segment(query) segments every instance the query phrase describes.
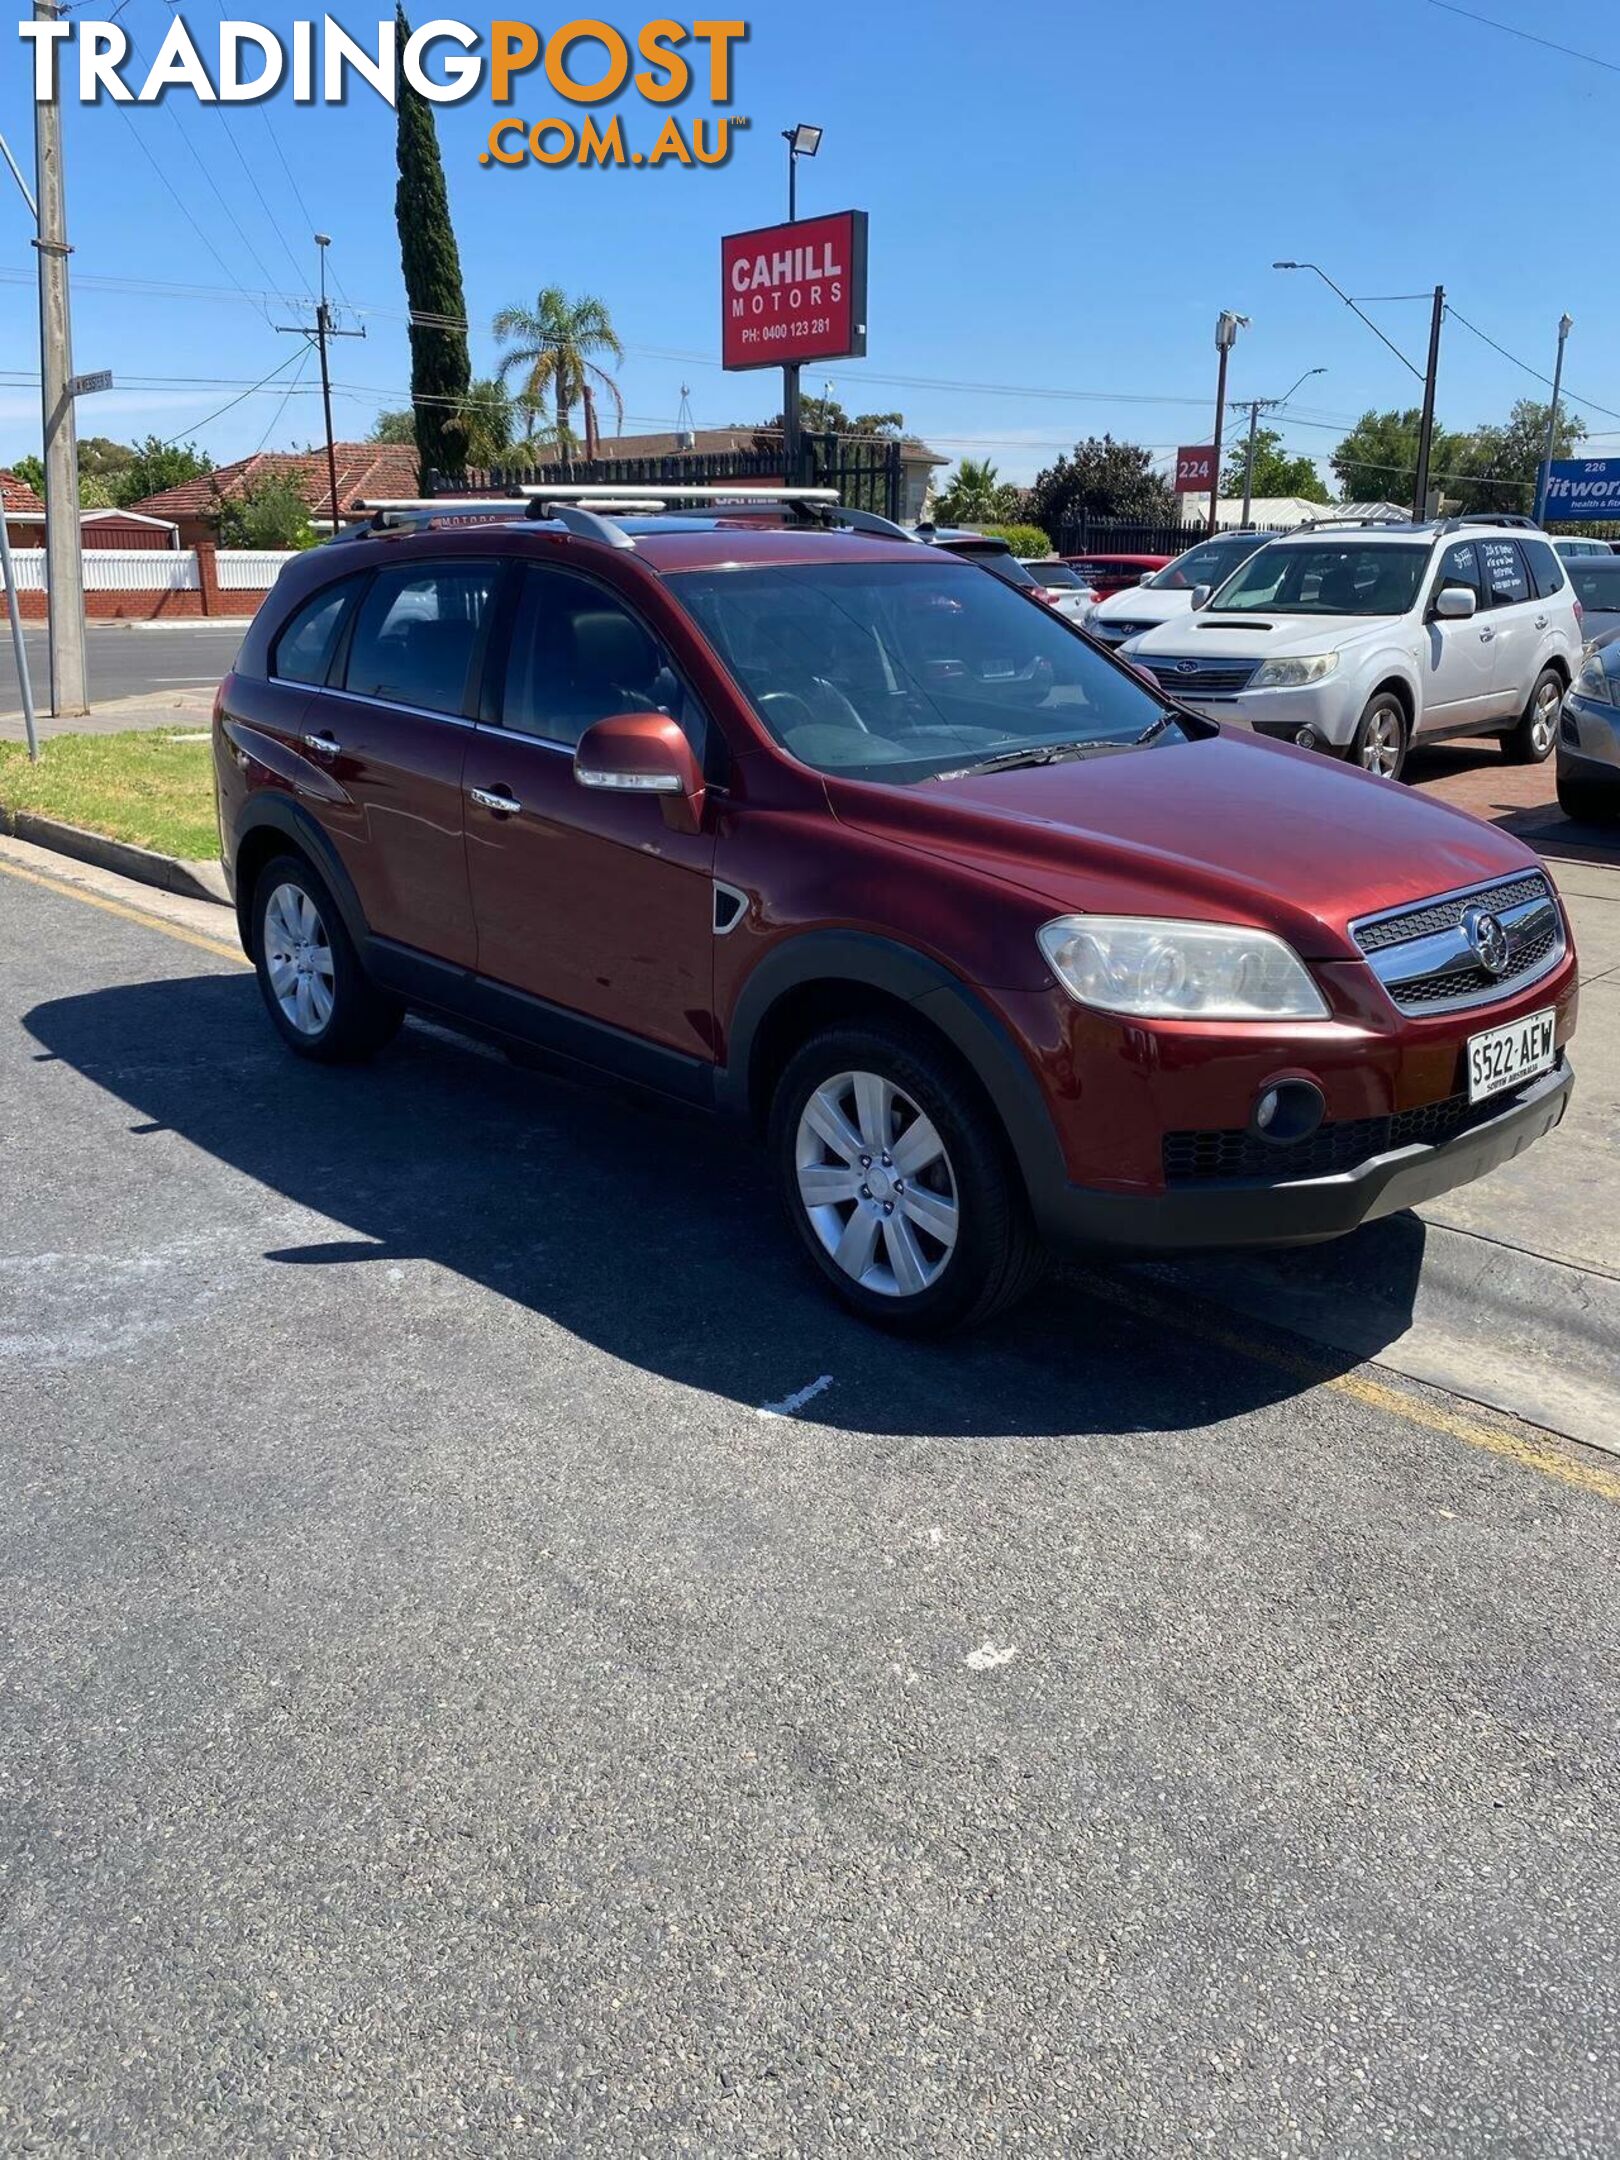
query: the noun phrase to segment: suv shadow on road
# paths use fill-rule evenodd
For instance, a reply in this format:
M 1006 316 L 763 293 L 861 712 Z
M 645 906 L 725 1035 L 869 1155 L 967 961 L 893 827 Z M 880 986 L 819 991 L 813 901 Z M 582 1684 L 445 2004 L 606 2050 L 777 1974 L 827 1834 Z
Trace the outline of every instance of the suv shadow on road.
M 828 1302 L 793 1248 L 760 1155 L 729 1129 L 682 1109 L 548 1071 L 519 1070 L 497 1052 L 415 1023 L 370 1067 L 326 1069 L 286 1056 L 269 1036 L 251 977 L 213 975 L 116 987 L 36 1006 L 25 1019 L 45 1058 L 63 1061 L 137 1112 L 129 1145 L 163 1129 L 351 1233 L 262 1254 L 285 1269 L 430 1261 L 543 1316 L 616 1358 L 755 1410 L 830 1374 L 835 1382 L 805 1413 L 813 1422 L 866 1433 L 974 1438 L 1165 1432 L 1202 1426 L 1296 1396 L 1323 1376 L 1373 1354 L 1405 1324 L 1422 1257 L 1422 1225 L 1407 1215 L 1362 1232 L 1383 1288 L 1366 1342 L 1350 1350 L 1252 1356 L 1232 1346 L 1245 1322 L 1175 1330 L 1176 1270 L 1114 1268 L 1091 1279 L 1062 1271 L 1010 1318 L 954 1344 L 910 1344 L 864 1327 Z

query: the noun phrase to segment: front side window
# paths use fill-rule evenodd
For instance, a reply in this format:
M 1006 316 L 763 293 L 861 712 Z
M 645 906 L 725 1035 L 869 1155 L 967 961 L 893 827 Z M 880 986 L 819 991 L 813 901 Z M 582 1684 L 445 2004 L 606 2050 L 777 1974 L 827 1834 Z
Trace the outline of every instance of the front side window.
M 1186 741 L 1201 730 L 1178 720 L 1142 681 L 1104 658 L 1054 611 L 1033 605 L 998 581 L 919 550 L 919 559 L 674 573 L 667 581 L 710 640 L 772 737 L 806 765 L 859 778 L 915 782 L 1014 757 L 1041 763 L 1047 750 L 1078 754 Z
M 350 604 L 362 580 L 349 579 L 321 591 L 300 608 L 278 634 L 273 651 L 270 672 L 277 679 L 308 685 L 324 684 Z
M 701 763 L 705 752 L 703 716 L 674 672 L 662 646 L 610 592 L 588 579 L 563 570 L 529 567 L 524 570 L 512 635 L 503 699 L 502 724 L 509 729 L 570 747 L 597 721 L 624 713 L 655 711 L 666 713 L 683 727 Z
M 1326 540 L 1307 544 L 1276 544 L 1264 547 L 1247 561 L 1209 602 L 1208 615 L 1270 611 L 1300 615 L 1353 617 L 1402 615 L 1412 607 L 1431 556 L 1428 547 Z
M 1472 542 L 1456 543 L 1444 552 L 1436 581 L 1436 591 L 1449 587 L 1461 587 L 1474 592 L 1476 610 L 1486 605 L 1477 546 Z
M 457 715 L 465 713 L 469 676 L 500 572 L 496 562 L 403 565 L 378 572 L 361 606 L 345 673 L 349 692 L 436 712 Z
M 1488 607 L 1510 605 L 1527 600 L 1530 596 L 1529 580 L 1517 546 L 1512 540 L 1491 539 L 1479 542 L 1486 587 L 1486 603 Z

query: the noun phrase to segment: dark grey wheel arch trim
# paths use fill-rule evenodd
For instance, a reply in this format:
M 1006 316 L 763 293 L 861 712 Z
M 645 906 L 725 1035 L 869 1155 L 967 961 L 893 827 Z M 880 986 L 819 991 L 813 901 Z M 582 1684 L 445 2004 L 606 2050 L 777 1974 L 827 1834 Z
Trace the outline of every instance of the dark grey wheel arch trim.
M 286 840 L 308 858 L 330 890 L 346 929 L 357 950 L 364 950 L 370 937 L 356 890 L 331 841 L 308 810 L 288 796 L 271 793 L 255 795 L 232 836 L 229 857 L 239 934 L 245 952 L 252 953 L 248 913 L 253 896 L 234 871 L 249 838 L 267 830 Z
M 716 1107 L 744 1118 L 752 1117 L 751 1067 L 759 1032 L 782 997 L 812 982 L 845 983 L 880 990 L 911 1005 L 956 1047 L 989 1097 L 1011 1145 L 1039 1221 L 1044 1193 L 1055 1197 L 1067 1188 L 1067 1174 L 1055 1129 L 1034 1074 L 1007 1027 L 977 993 L 940 963 L 908 946 L 860 932 L 811 931 L 778 946 L 761 960 L 739 994 L 727 1031 L 728 1061 L 716 1074 Z

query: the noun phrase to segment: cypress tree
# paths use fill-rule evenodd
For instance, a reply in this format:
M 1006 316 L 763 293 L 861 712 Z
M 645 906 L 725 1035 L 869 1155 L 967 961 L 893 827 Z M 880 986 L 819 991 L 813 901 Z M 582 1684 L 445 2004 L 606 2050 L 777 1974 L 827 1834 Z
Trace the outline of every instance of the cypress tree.
M 410 333 L 414 425 L 423 485 L 431 468 L 455 474 L 465 470 L 465 433 L 453 425 L 472 382 L 466 328 L 443 327 L 445 322 L 464 326 L 467 306 L 432 107 L 405 79 L 402 66 L 397 69 L 397 165 L 396 217 L 408 304 L 413 317 Z M 412 33 L 402 5 L 395 8 L 399 53 Z

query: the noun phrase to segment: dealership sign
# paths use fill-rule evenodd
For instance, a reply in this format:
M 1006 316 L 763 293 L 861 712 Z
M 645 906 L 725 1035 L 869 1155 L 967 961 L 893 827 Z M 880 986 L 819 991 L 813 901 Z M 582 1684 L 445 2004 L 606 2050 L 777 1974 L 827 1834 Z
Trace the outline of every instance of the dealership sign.
M 1210 493 L 1214 485 L 1216 452 L 1213 446 L 1180 447 L 1176 454 L 1175 492 L 1180 493 Z
M 1541 467 L 1545 480 L 1544 518 L 1562 522 L 1620 519 L 1620 458 L 1560 460 Z
M 722 238 L 723 366 L 729 369 L 782 366 L 866 355 L 867 214 L 851 210 Z

